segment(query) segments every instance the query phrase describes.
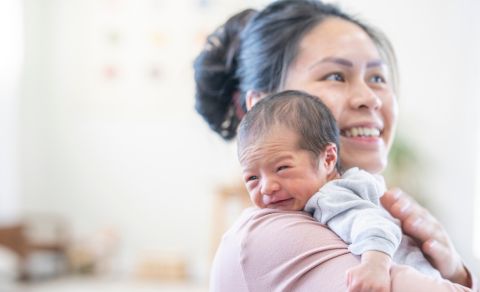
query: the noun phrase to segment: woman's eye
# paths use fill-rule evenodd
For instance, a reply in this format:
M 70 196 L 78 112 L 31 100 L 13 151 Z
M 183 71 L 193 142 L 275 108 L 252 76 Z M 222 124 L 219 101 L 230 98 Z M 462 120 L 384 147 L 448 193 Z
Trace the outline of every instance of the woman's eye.
M 333 73 L 328 75 L 323 79 L 325 80 L 332 81 L 343 82 L 345 80 L 343 76 L 341 75 L 343 74 L 337 73 Z
M 284 170 L 289 168 L 289 166 L 285 165 L 278 167 L 277 170 L 278 171 Z
M 248 182 L 253 181 L 258 179 L 258 177 L 256 176 L 250 176 L 246 178 L 246 182 Z
M 385 78 L 380 75 L 375 75 L 370 78 L 370 82 L 375 83 L 386 83 L 386 82 Z

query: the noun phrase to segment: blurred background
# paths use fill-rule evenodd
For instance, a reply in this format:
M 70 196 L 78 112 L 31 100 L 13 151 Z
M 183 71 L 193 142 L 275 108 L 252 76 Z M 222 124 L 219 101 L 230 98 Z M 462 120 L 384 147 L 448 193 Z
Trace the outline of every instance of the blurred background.
M 239 172 L 233 143 L 225 143 L 211 131 L 194 110 L 193 60 L 202 48 L 206 35 L 236 12 L 247 7 L 262 8 L 269 0 L 3 0 L 0 5 L 0 205 L 0 291 L 207 291 L 210 263 L 220 235 L 245 204 L 243 191 L 239 186 Z M 480 20 L 476 15 L 480 10 L 480 2 L 473 0 L 416 1 L 338 0 L 341 7 L 380 28 L 391 38 L 398 55 L 401 76 L 399 129 L 389 168 L 386 173 L 390 185 L 399 185 L 414 196 L 442 222 L 466 263 L 478 277 L 480 269 L 480 55 Z

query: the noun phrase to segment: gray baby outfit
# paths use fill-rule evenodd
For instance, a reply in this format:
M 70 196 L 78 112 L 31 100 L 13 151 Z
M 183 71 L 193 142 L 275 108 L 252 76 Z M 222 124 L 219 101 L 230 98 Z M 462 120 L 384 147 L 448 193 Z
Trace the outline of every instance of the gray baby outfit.
M 321 223 L 326 225 L 349 245 L 349 249 L 353 254 L 360 255 L 367 251 L 375 250 L 383 252 L 389 255 L 395 263 L 411 266 L 423 273 L 441 279 L 440 273 L 432 267 L 412 238 L 402 233 L 398 220 L 393 218 L 387 211 L 382 208 L 379 200 L 385 191 L 385 184 L 382 177 L 373 175 L 357 168 L 351 168 L 344 173 L 341 178 L 330 181 L 309 199 L 305 207 L 305 211 L 310 213 Z

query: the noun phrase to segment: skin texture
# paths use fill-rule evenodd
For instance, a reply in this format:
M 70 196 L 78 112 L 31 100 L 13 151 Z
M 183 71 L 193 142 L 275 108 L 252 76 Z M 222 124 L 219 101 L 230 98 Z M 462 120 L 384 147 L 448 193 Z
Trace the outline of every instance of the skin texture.
M 265 138 L 240 151 L 240 162 L 242 167 L 243 177 L 252 202 L 260 208 L 267 208 L 296 211 L 302 210 L 310 197 L 320 189 L 329 179 L 332 175 L 336 174 L 335 168 L 336 158 L 336 146 L 330 145 L 317 159 L 311 152 L 298 148 L 298 135 L 286 127 L 275 126 Z
M 288 69 L 284 83 L 280 90 L 289 89 L 303 90 L 318 97 L 329 107 L 336 119 L 342 135 L 340 141 L 340 155 L 342 163 L 345 168 L 357 166 L 373 173 L 381 172 L 386 166 L 388 153 L 394 137 L 397 117 L 397 103 L 386 65 L 380 61 L 380 56 L 373 42 L 361 28 L 347 21 L 336 18 L 329 18 L 305 35 L 299 46 L 298 55 Z M 385 209 L 401 221 L 403 231 L 418 241 L 423 251 L 444 278 L 466 286 L 471 286 L 471 278 L 466 270 L 458 253 L 451 242 L 446 232 L 437 219 L 401 190 L 395 189 L 386 192 L 382 199 Z M 380 135 L 373 137 L 348 137 L 347 132 L 354 127 L 366 127 L 380 130 Z M 246 103 L 248 110 L 267 93 L 250 91 L 246 94 Z

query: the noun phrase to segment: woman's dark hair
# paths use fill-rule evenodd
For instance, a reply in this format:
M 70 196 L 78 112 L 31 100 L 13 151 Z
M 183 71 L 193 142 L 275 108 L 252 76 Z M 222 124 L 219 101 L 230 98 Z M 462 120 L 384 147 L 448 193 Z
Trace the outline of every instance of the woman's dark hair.
M 325 151 L 326 147 L 330 144 L 336 144 L 338 154 L 340 149 L 339 138 L 339 131 L 334 116 L 328 108 L 319 98 L 301 91 L 291 90 L 287 90 L 266 96 L 253 106 L 251 110 L 246 113 L 239 125 L 237 141 L 239 160 L 246 147 L 259 142 L 264 137 L 271 133 L 273 128 L 277 126 L 281 126 L 291 130 L 297 134 L 297 145 L 300 149 L 310 151 L 315 162 L 317 163 L 319 155 Z M 336 168 L 340 171 L 339 159 L 338 158 Z
M 194 63 L 196 90 L 196 110 L 207 122 L 211 128 L 222 136 L 226 141 L 235 137 L 238 124 L 246 110 L 245 103 L 245 96 L 247 89 L 265 93 L 273 93 L 281 89 L 289 66 L 297 55 L 299 43 L 308 32 L 329 17 L 337 17 L 356 24 L 368 34 L 377 47 L 381 56 L 390 67 L 394 90 L 397 76 L 395 56 L 391 45 L 387 38 L 380 32 L 343 12 L 336 5 L 326 4 L 318 0 L 280 0 L 272 3 L 259 12 L 249 9 L 236 14 L 209 36 L 204 50 L 199 54 Z

